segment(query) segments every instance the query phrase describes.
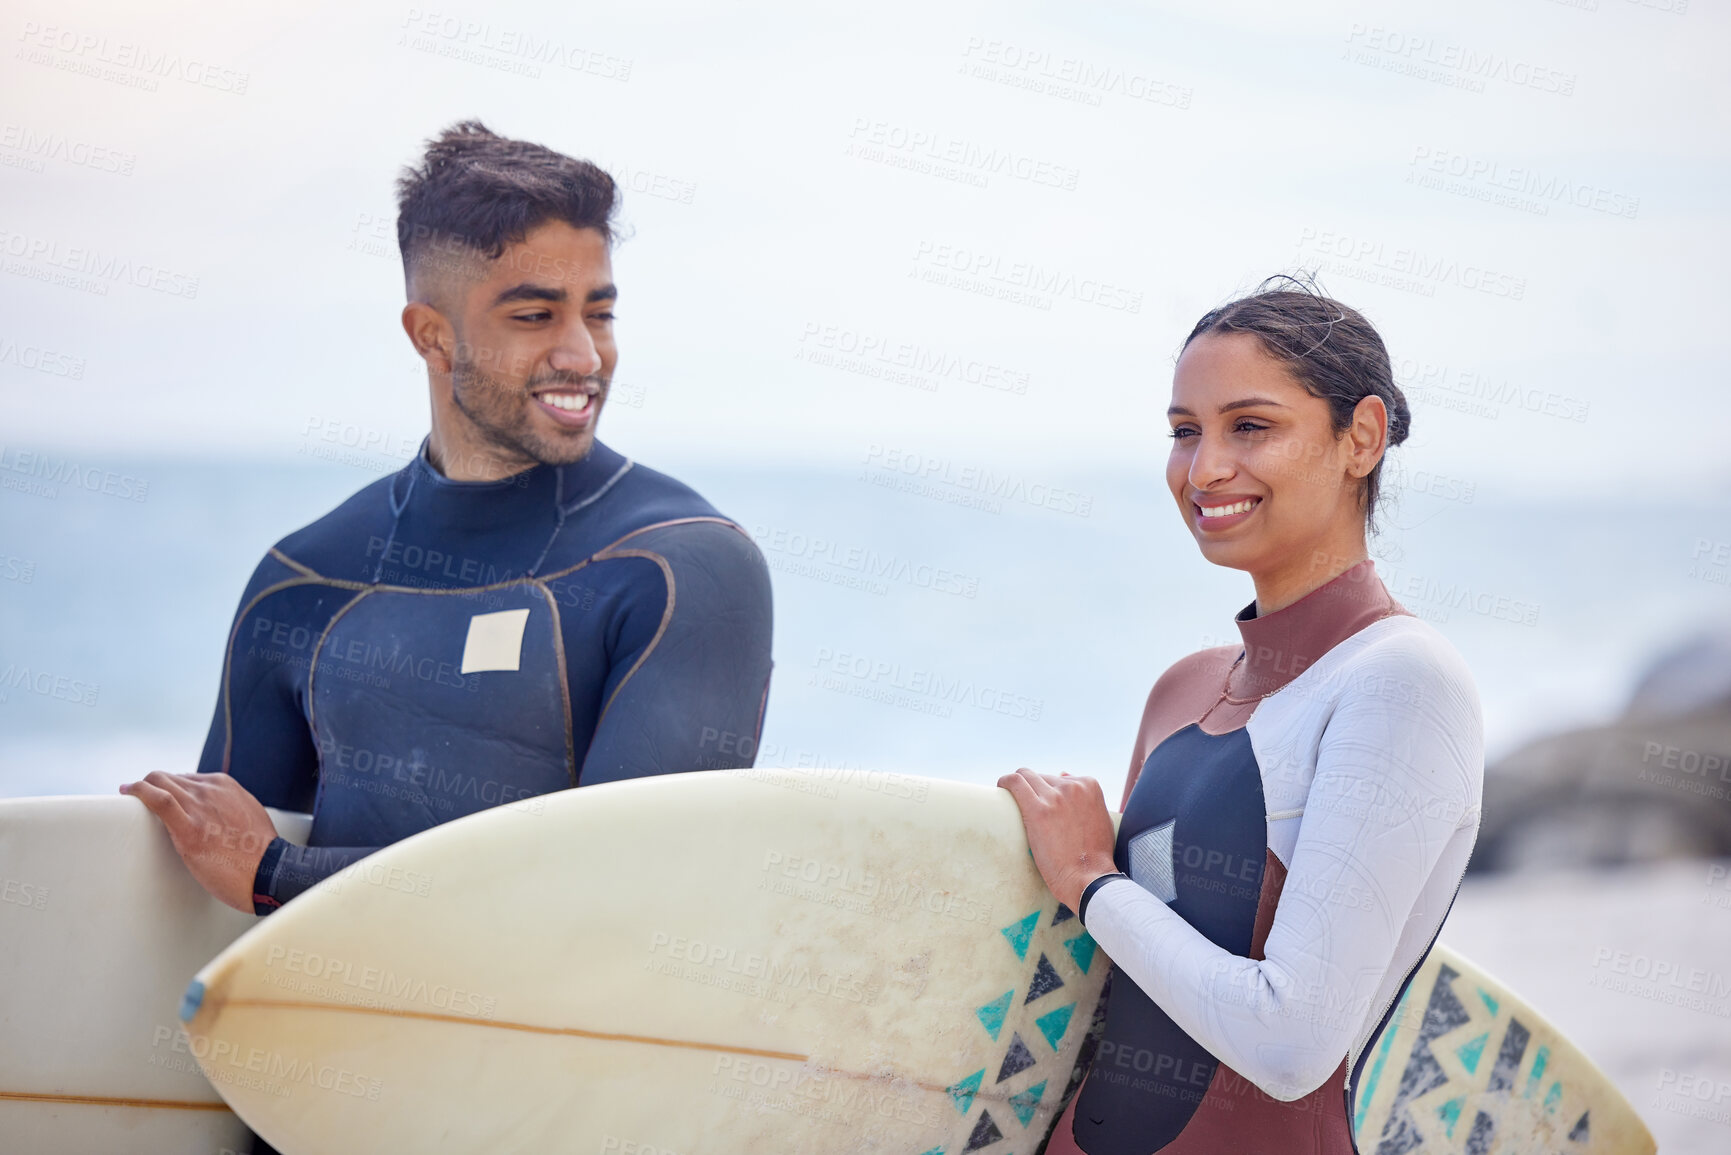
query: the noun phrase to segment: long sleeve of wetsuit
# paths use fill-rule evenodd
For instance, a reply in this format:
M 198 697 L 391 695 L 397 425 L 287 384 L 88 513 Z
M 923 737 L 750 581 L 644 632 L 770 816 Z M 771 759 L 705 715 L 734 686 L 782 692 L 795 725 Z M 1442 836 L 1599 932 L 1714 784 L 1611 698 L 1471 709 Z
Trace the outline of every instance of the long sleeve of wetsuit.
M 1261 961 L 1234 955 L 1216 946 L 1152 893 L 1128 879 L 1108 882 L 1091 897 L 1086 927 L 1117 966 L 1182 1028 L 1221 1061 L 1279 1100 L 1292 1101 L 1319 1087 L 1354 1045 L 1371 1014 L 1407 920 L 1444 851 L 1464 867 L 1463 837 L 1470 849 L 1482 782 L 1482 726 L 1476 694 L 1462 667 L 1420 647 L 1400 646 L 1366 656 L 1336 704 L 1321 737 L 1298 837 Z M 1380 687 L 1402 687 L 1399 694 L 1378 693 Z
M 644 599 L 626 608 L 614 647 L 602 716 L 581 768 L 579 784 L 585 786 L 643 776 L 753 765 L 766 703 L 771 669 L 772 592 L 767 567 L 755 544 L 737 527 L 712 520 L 655 527 L 629 538 L 602 556 L 639 559 L 635 564 L 659 566 L 665 578 L 666 599 Z M 651 583 L 633 583 L 633 589 L 651 589 Z
M 198 767 L 199 772 L 227 772 L 264 805 L 288 810 L 311 811 L 316 790 L 318 761 L 297 686 L 311 658 L 319 631 L 347 598 L 323 583 L 308 582 L 274 550 L 261 561 L 242 596 L 229 639 L 215 714 Z M 284 854 L 306 852 L 278 837 L 267 848 L 254 879 L 254 911 L 267 914 L 291 895 L 279 893 L 277 881 Z M 331 865 L 325 874 L 368 852 L 363 850 Z
M 301 583 L 299 574 L 272 552 L 259 563 L 241 598 L 225 653 L 214 718 L 197 768 L 200 773 L 227 772 L 265 805 L 289 810 L 310 811 L 316 786 L 317 756 L 296 687 L 296 669 L 305 670 L 316 635 L 316 619 L 330 617 L 341 605 L 329 587 Z

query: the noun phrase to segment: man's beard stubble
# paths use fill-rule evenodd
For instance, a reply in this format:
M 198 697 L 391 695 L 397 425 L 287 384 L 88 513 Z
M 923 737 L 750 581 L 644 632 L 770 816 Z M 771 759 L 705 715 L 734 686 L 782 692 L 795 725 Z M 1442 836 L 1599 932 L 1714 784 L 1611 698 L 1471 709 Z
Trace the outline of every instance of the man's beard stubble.
M 451 379 L 453 402 L 486 441 L 508 457 L 528 464 L 567 465 L 585 458 L 593 446 L 599 414 L 607 397 L 609 382 L 598 375 L 553 372 L 531 378 L 519 385 L 512 385 L 482 369 L 460 344 L 453 360 Z M 532 391 L 552 384 L 599 388 L 594 404 L 595 411 L 586 430 L 573 436 L 548 438 L 533 429 L 530 405 L 534 404 Z

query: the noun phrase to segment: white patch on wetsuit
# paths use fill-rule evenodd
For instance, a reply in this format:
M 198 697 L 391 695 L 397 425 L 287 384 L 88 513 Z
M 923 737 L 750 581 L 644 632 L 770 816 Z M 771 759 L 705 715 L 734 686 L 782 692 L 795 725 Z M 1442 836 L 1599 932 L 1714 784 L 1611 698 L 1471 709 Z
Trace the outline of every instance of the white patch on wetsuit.
M 1145 831 L 1129 841 L 1131 879 L 1163 902 L 1170 903 L 1176 899 L 1173 846 L 1174 819 Z
M 519 671 L 523 635 L 530 610 L 523 608 L 474 615 L 470 621 L 460 669 L 461 674 L 494 671 Z

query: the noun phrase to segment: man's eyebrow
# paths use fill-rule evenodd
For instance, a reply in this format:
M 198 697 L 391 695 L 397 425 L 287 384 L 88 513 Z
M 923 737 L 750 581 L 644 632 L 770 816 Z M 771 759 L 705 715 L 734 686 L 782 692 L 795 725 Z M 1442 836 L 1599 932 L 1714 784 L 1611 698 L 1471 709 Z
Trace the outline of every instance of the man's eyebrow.
M 1288 407 L 1281 403 L 1272 399 L 1257 397 L 1252 397 L 1229 402 L 1220 406 L 1218 412 L 1223 414 L 1238 409 L 1260 406 Z M 1168 408 L 1168 416 L 1194 416 L 1190 409 L 1175 405 Z
M 512 302 L 529 301 L 542 301 L 562 303 L 569 299 L 569 293 L 562 287 L 549 287 L 529 282 L 523 282 L 506 289 L 497 295 L 492 303 L 493 307 Z M 593 303 L 616 300 L 619 294 L 615 284 L 610 283 L 587 292 L 584 303 Z
M 552 288 L 528 282 L 523 282 L 506 289 L 497 295 L 492 303 L 495 307 L 509 302 L 520 301 L 546 301 L 560 303 L 568 300 L 568 293 L 562 288 Z

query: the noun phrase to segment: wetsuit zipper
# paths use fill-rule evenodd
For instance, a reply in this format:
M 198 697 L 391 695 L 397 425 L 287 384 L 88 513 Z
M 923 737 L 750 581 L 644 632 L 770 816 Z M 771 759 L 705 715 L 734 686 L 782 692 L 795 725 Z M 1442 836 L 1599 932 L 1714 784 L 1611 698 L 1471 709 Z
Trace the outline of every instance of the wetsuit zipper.
M 1371 1049 L 1370 1045 L 1387 1027 L 1387 1019 L 1405 995 L 1413 980 L 1428 960 L 1436 945 L 1443 927 L 1462 886 L 1467 867 L 1463 864 L 1447 909 L 1430 943 L 1374 1020 L 1379 1027 L 1367 1038 L 1365 1048 L 1349 1070 L 1343 1093 L 1349 1136 L 1355 1155 L 1359 1155 L 1354 1112 L 1354 1091 L 1366 1056 Z

